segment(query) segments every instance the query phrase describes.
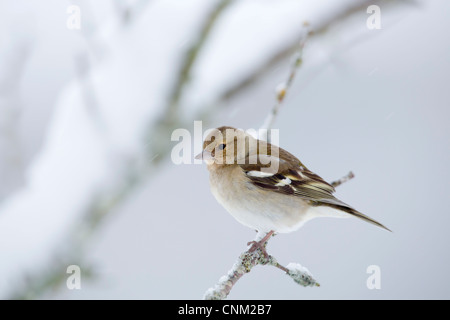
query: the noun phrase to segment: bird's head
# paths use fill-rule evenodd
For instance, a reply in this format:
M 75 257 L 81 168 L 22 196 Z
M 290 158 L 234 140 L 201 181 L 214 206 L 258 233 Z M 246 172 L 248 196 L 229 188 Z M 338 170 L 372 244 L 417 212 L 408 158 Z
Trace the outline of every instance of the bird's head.
M 230 165 L 243 163 L 251 154 L 256 154 L 258 147 L 258 140 L 241 130 L 227 126 L 222 126 L 211 131 L 204 140 L 202 153 L 196 156 L 196 159 L 202 159 L 209 165 L 215 164 L 218 165 Z

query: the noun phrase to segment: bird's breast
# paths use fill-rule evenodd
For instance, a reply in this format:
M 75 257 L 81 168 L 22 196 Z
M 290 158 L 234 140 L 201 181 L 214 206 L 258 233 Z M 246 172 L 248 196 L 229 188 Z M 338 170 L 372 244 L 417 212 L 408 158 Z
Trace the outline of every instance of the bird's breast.
M 259 231 L 268 232 L 272 230 L 276 232 L 289 232 L 298 228 L 306 217 L 307 208 L 307 204 L 299 198 L 264 190 L 252 184 L 239 166 L 231 166 L 227 167 L 210 169 L 210 177 L 211 191 L 219 203 L 237 220 L 244 225 Z

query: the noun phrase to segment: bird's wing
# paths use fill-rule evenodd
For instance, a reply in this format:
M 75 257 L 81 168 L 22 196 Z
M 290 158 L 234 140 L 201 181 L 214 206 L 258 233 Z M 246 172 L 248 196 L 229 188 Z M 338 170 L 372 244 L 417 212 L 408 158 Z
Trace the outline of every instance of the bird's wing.
M 329 201 L 338 200 L 331 194 L 335 191 L 334 187 L 325 181 L 320 177 L 308 169 L 298 160 L 294 164 L 291 159 L 284 159 L 281 154 L 280 157 L 272 156 L 259 155 L 257 163 L 250 161 L 250 163 L 242 164 L 240 166 L 250 181 L 252 183 L 260 188 L 284 194 L 298 196 L 306 200 L 315 201 Z M 270 165 L 266 164 L 270 158 Z
M 326 206 L 343 211 L 388 230 L 387 228 L 378 222 L 354 209 L 350 206 L 333 196 L 335 191 L 334 187 L 319 176 L 308 169 L 295 156 L 280 148 L 278 156 L 272 155 L 259 155 L 248 158 L 246 163 L 239 165 L 253 185 L 265 190 L 293 196 L 297 196 L 307 201 L 313 206 Z

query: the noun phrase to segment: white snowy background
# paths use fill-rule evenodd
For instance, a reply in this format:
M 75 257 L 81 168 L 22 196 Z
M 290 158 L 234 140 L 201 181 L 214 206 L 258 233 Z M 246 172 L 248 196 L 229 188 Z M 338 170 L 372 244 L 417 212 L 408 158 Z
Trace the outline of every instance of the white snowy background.
M 198 299 L 225 274 L 256 233 L 235 221 L 215 200 L 209 190 L 207 170 L 204 165 L 176 165 L 160 151 L 169 151 L 175 144 L 167 134 L 156 135 L 157 122 L 162 118 L 187 50 L 197 41 L 203 22 L 218 1 L 203 0 L 57 1 L 0 1 L 0 275 L 0 297 L 80 299 Z M 280 146 L 294 153 L 311 169 L 330 182 L 352 170 L 357 178 L 337 188 L 337 196 L 392 229 L 392 234 L 356 219 L 316 219 L 295 233 L 279 235 L 271 240 L 267 250 L 284 265 L 294 261 L 307 267 L 321 284 L 320 288 L 302 288 L 275 268 L 258 266 L 237 283 L 229 297 L 233 299 L 450 299 L 450 236 L 447 230 L 450 220 L 447 202 L 450 185 L 450 108 L 450 42 L 448 38 L 450 3 L 444 0 L 410 2 L 394 7 L 381 3 L 381 30 L 369 30 L 366 25 L 368 0 L 292 1 L 249 0 L 232 2 L 218 18 L 194 62 L 189 83 L 185 84 L 178 113 L 192 132 L 194 116 L 207 107 L 216 107 L 203 128 L 227 125 L 248 129 L 259 127 L 275 101 L 274 87 L 286 79 L 290 66 L 289 54 L 263 73 L 251 85 L 224 102 L 215 99 L 301 34 L 305 20 L 313 27 L 355 3 L 363 4 L 360 10 L 307 42 L 303 62 L 274 126 L 280 129 Z M 79 264 L 82 274 L 80 291 L 66 288 L 66 267 Z M 381 272 L 381 289 L 369 290 L 366 284 L 369 265 L 379 265 Z M 71 30 L 67 26 L 71 4 L 81 9 L 81 30 Z

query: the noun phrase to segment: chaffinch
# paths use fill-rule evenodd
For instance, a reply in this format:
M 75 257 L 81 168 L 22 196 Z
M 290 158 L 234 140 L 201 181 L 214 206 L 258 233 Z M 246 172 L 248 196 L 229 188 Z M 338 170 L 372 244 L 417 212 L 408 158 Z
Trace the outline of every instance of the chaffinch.
M 210 174 L 210 185 L 212 193 L 220 204 L 237 220 L 244 225 L 254 229 L 266 235 L 259 241 L 252 241 L 251 251 L 261 248 L 265 255 L 264 245 L 271 235 L 275 233 L 288 233 L 296 230 L 309 220 L 316 217 L 333 217 L 354 216 L 390 231 L 380 223 L 356 210 L 333 196 L 335 188 L 311 171 L 297 158 L 283 149 L 262 140 L 258 140 L 243 131 L 230 127 L 224 126 L 210 131 L 203 144 L 203 150 L 196 158 L 205 160 Z

